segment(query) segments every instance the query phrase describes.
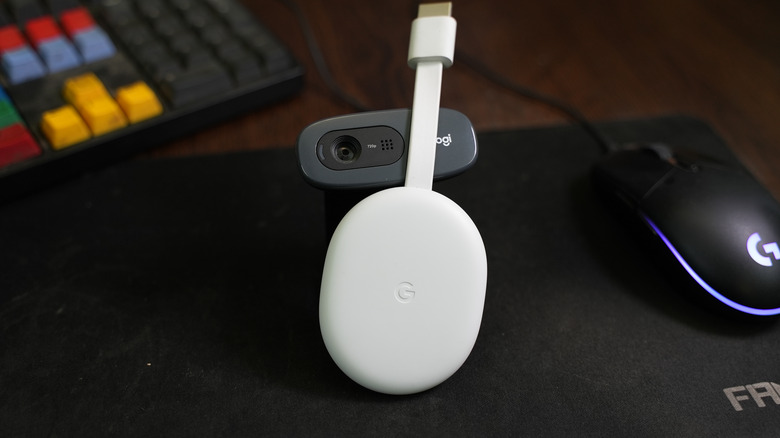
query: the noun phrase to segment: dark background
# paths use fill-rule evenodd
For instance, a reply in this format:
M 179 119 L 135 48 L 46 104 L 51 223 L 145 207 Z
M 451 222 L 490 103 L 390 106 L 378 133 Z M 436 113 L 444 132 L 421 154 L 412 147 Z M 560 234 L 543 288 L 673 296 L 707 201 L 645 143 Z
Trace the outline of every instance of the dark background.
M 692 0 L 688 1 L 657 0 L 580 2 L 575 0 L 544 1 L 460 0 L 453 2 L 453 16 L 458 20 L 457 50 L 471 56 L 510 79 L 569 103 L 593 120 L 613 120 L 683 112 L 709 122 L 749 168 L 778 195 L 780 191 L 780 145 L 780 27 L 780 4 L 773 1 Z M 337 83 L 372 109 L 410 107 L 415 73 L 406 64 L 411 19 L 416 16 L 418 1 L 369 2 L 360 0 L 297 0 L 310 23 Z M 307 68 L 306 87 L 298 97 L 159 149 L 158 155 L 184 155 L 291 146 L 304 126 L 324 118 L 354 112 L 353 108 L 334 98 L 316 72 L 295 16 L 279 1 L 246 2 L 289 47 Z M 559 112 L 507 92 L 457 61 L 444 74 L 441 105 L 465 113 L 479 132 L 566 122 Z

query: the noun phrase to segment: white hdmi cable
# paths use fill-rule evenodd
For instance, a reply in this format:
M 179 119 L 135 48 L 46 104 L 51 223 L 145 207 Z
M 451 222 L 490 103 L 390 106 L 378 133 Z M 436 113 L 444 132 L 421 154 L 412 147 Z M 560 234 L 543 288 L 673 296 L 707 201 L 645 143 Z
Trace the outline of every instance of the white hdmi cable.
M 409 66 L 416 69 L 415 81 L 405 186 L 431 190 L 433 181 L 442 75 L 442 68 L 452 66 L 455 48 L 456 22 L 451 15 L 451 2 L 420 4 L 418 11 L 418 16 L 412 23 L 408 60 Z

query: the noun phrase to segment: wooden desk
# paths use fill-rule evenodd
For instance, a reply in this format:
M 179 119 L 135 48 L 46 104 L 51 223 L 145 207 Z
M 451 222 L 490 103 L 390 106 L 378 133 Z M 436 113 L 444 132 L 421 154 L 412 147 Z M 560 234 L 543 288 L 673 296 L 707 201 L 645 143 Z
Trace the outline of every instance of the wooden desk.
M 685 1 L 656 0 L 583 2 L 578 0 L 543 1 L 455 0 L 452 13 L 458 21 L 457 48 L 517 82 L 570 103 L 592 120 L 624 119 L 682 112 L 708 121 L 733 148 L 742 160 L 777 196 L 780 191 L 780 2 L 768 1 L 689 0 Z M 417 1 L 376 2 L 361 0 L 298 0 L 314 31 L 337 83 L 374 110 L 411 106 L 414 73 L 406 64 L 410 22 L 416 15 Z M 315 120 L 356 111 L 332 95 L 316 72 L 299 26 L 290 10 L 276 0 L 246 2 L 280 36 L 307 68 L 305 90 L 292 99 L 223 124 L 154 151 L 151 155 L 170 156 L 292 146 L 300 130 Z M 568 122 L 558 111 L 505 91 L 456 60 L 453 67 L 445 71 L 441 105 L 464 112 L 473 122 L 477 131 L 500 130 Z

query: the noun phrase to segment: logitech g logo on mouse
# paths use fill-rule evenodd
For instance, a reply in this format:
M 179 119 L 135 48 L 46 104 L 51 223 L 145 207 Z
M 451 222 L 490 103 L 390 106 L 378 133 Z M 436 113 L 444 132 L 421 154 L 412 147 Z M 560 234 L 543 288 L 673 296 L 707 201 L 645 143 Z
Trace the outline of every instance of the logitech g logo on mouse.
M 416 293 L 414 289 L 412 284 L 408 282 L 401 282 L 396 288 L 394 294 L 396 300 L 402 304 L 406 304 L 410 302 L 414 299 Z
M 767 255 L 762 254 L 759 250 L 759 246 L 762 239 L 758 233 L 754 233 L 747 239 L 747 251 L 751 258 L 757 263 L 763 266 L 769 267 L 773 266 L 772 258 L 768 257 L 769 253 L 773 256 L 775 260 L 780 260 L 780 248 L 777 242 L 766 243 L 760 246 Z
M 451 134 L 447 134 L 447 135 L 441 137 L 437 137 L 436 140 L 436 144 L 441 144 L 446 147 L 448 147 L 452 142 Z

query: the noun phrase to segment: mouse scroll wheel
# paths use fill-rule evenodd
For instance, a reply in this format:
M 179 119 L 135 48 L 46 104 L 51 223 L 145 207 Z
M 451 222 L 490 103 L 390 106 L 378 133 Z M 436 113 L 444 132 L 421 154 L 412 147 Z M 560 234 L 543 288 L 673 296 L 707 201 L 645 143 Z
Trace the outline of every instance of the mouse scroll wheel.
M 676 165 L 680 168 L 687 171 L 692 172 L 697 172 L 701 169 L 700 165 L 695 162 L 691 161 L 683 160 L 677 160 Z
M 655 154 L 659 159 L 675 164 L 676 160 L 674 155 L 671 149 L 666 145 L 662 143 L 648 143 L 641 145 L 644 149 Z
M 700 170 L 700 166 L 695 159 L 687 158 L 674 153 L 670 147 L 662 143 L 649 143 L 642 145 L 642 148 L 662 160 L 678 168 L 691 172 L 696 172 Z
M 648 155 L 670 163 L 675 164 L 676 160 L 671 148 L 663 143 L 648 143 L 640 142 L 638 143 L 629 143 L 624 146 L 624 150 L 632 150 L 641 152 Z

